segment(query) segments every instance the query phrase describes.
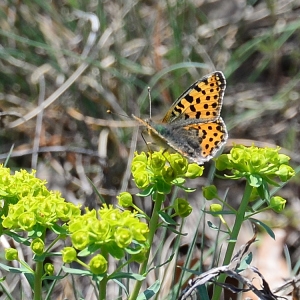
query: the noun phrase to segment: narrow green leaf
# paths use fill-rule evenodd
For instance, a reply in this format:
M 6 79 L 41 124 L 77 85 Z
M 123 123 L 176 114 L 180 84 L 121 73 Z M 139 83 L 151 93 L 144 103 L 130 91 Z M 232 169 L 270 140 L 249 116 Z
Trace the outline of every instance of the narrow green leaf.
M 249 220 L 259 225 L 265 229 L 266 231 L 270 236 L 271 237 L 275 240 L 275 235 L 271 228 L 267 225 L 261 221 L 253 218 L 249 218 Z
M 155 295 L 157 294 L 160 289 L 161 285 L 160 281 L 158 279 L 155 283 L 148 288 L 141 294 L 137 297 L 137 300 L 145 300 L 150 299 Z
M 71 268 L 63 266 L 62 267 L 63 271 L 69 274 L 78 275 L 82 276 L 84 275 L 91 276 L 93 275 L 90 271 L 79 269 Z
M 146 189 L 141 192 L 135 195 L 142 197 L 146 197 L 152 194 L 154 189 L 153 186 L 148 186 Z
M 178 224 L 166 213 L 162 211 L 159 211 L 159 215 L 160 217 L 163 221 L 165 223 L 169 225 L 172 225 L 177 226 Z
M 123 278 L 138 280 L 136 281 L 141 281 L 145 279 L 146 277 L 136 273 L 130 273 L 120 272 L 116 272 L 118 273 L 113 273 L 107 277 L 110 279 L 125 279 Z

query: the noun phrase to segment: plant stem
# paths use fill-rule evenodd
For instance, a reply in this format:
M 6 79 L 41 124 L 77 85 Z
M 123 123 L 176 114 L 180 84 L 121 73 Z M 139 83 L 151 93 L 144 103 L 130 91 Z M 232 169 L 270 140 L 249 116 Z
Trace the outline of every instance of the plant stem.
M 42 281 L 43 271 L 44 260 L 41 261 L 37 260 L 36 262 L 36 266 L 34 274 L 34 300 L 41 300 L 42 298 Z M 44 230 L 42 234 L 40 237 L 44 242 L 45 240 L 45 232 Z
M 227 265 L 230 263 L 236 243 L 245 215 L 250 197 L 253 188 L 246 180 L 246 184 L 245 189 L 241 203 L 238 210 L 237 211 L 235 222 L 231 233 L 229 244 L 228 244 L 225 256 L 223 263 L 223 266 Z M 216 285 L 214 291 L 213 298 L 211 299 L 215 300 L 219 300 L 221 295 L 222 290 L 222 286 Z M 224 283 L 226 278 L 226 274 L 221 274 L 218 279 L 219 284 L 220 283 Z
M 103 278 L 102 279 L 99 284 L 99 300 L 103 300 L 107 299 L 106 296 L 107 287 L 108 277 L 106 276 Z M 104 256 L 107 261 L 108 261 L 108 252 L 104 249 L 103 248 L 101 253 Z M 106 247 L 102 247 L 104 248 Z
M 34 275 L 34 300 L 41 300 L 42 298 L 42 284 L 43 266 L 43 261 L 37 261 L 36 263 L 36 267 Z
M 147 269 L 149 256 L 151 247 L 153 242 L 154 236 L 156 232 L 157 226 L 159 219 L 159 212 L 160 210 L 165 197 L 163 194 L 156 193 L 153 197 L 154 203 L 155 203 L 150 221 L 149 226 L 148 242 L 149 248 L 146 254 L 146 258 L 147 257 L 140 267 L 139 274 L 144 276 L 146 272 Z M 140 289 L 142 285 L 142 281 L 136 281 L 133 291 L 128 300 L 135 300 L 137 297 L 139 293 Z

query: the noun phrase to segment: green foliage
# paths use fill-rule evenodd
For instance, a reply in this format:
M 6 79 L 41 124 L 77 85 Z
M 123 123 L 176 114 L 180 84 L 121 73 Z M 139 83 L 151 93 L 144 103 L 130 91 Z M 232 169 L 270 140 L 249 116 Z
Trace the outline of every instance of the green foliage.
M 193 179 L 203 174 L 203 167 L 190 163 L 179 154 L 171 154 L 161 151 L 149 154 L 136 152 L 132 164 L 133 181 L 143 190 L 138 194 L 143 197 L 150 195 L 154 203 L 154 208 L 150 216 L 135 205 L 131 193 L 123 192 L 117 197 L 121 208 L 133 208 L 133 211 L 120 209 L 104 204 L 98 211 L 85 208 L 84 213 L 80 213 L 80 207 L 66 202 L 58 193 L 46 190 L 46 182 L 34 177 L 34 172 L 29 173 L 24 170 L 11 175 L 8 168 L 0 167 L 1 188 L 0 193 L 3 197 L 2 224 L 3 233 L 11 236 L 15 241 L 31 248 L 36 267 L 32 269 L 25 261 L 20 260 L 17 249 L 7 249 L 5 255 L 6 261 L 17 260 L 21 263 L 21 268 L 13 268 L 0 264 L 3 269 L 26 274 L 34 291 L 35 299 L 41 299 L 42 281 L 48 278 L 60 279 L 52 264 L 44 262 L 46 258 L 56 255 L 50 251 L 59 240 L 69 238 L 71 246 L 61 248 L 61 264 L 76 262 L 82 266 L 82 270 L 62 266 L 64 272 L 75 275 L 90 276 L 100 289 L 99 299 L 105 299 L 107 282 L 116 279 L 118 284 L 129 295 L 129 299 L 148 298 L 159 292 L 161 281 L 141 293 L 142 283 L 152 269 L 149 264 L 149 251 L 157 252 L 153 247 L 153 239 L 158 230 L 163 227 L 168 228 L 180 237 L 181 233 L 174 228 L 177 224 L 173 217 L 187 218 L 193 210 L 187 199 L 175 197 L 172 205 L 165 207 L 166 195 L 172 192 L 173 186 L 189 193 L 194 190 L 184 186 L 187 178 Z M 223 155 L 216 159 L 216 168 L 220 171 L 229 171 L 224 178 L 231 179 L 246 179 L 246 185 L 244 195 L 237 211 L 219 197 L 216 186 L 212 185 L 203 188 L 203 195 L 209 200 L 217 199 L 221 204 L 213 203 L 207 212 L 220 219 L 226 231 L 210 223 L 209 228 L 228 233 L 230 241 L 223 264 L 228 264 L 232 257 L 234 245 L 243 222 L 249 219 L 265 228 L 272 237 L 272 230 L 265 224 L 251 217 L 263 210 L 271 209 L 278 213 L 282 212 L 285 206 L 286 200 L 278 196 L 270 197 L 269 186 L 278 186 L 280 181 L 285 182 L 294 176 L 294 170 L 288 165 L 289 157 L 278 153 L 279 149 L 234 146 L 229 154 Z M 109 256 L 122 262 L 120 267 L 108 274 Z M 130 266 L 132 262 L 139 263 L 139 274 L 121 271 L 126 265 Z M 51 230 L 57 236 L 50 246 L 45 246 L 46 230 Z M 121 281 L 127 279 L 136 280 L 132 291 L 128 290 Z M 258 196 L 267 204 L 262 208 L 250 209 L 249 204 L 254 205 L 258 200 Z M 236 220 L 232 229 L 225 220 L 228 214 L 235 216 Z M 170 259 L 154 267 L 159 268 L 173 260 L 173 254 Z M 88 257 L 88 263 L 83 262 L 82 257 Z M 218 286 L 214 296 L 218 295 Z M 220 275 L 220 284 L 223 280 Z M 25 234 L 27 238 L 21 238 Z
M 37 265 L 34 271 L 25 263 L 19 259 L 17 249 L 6 249 L 6 257 L 7 261 L 19 260 L 22 266 L 18 271 L 28 273 L 35 278 L 33 287 L 35 299 L 41 299 L 41 286 L 44 279 L 54 274 L 53 265 L 48 263 L 42 268 L 46 257 L 54 256 L 50 249 L 60 240 L 69 236 L 73 247 L 66 247 L 61 250 L 62 262 L 69 263 L 75 261 L 87 269 L 89 273 L 82 272 L 91 276 L 106 273 L 108 265 L 107 260 L 108 254 L 119 259 L 125 256 L 124 251 L 135 256 L 135 260 L 143 261 L 148 250 L 147 237 L 149 230 L 147 224 L 140 221 L 137 217 L 137 212 L 123 211 L 104 205 L 98 212 L 86 209 L 83 215 L 80 211 L 80 206 L 65 202 L 59 193 L 48 190 L 45 186 L 46 182 L 34 177 L 34 170 L 30 173 L 24 170 L 18 171 L 11 175 L 9 169 L 0 165 L 0 193 L 4 203 L 1 213 L 1 224 L 3 233 L 11 236 L 17 242 L 30 246 Z M 51 230 L 58 236 L 49 247 L 45 249 L 46 230 Z M 92 255 L 88 265 L 79 259 L 77 251 L 82 250 L 79 254 Z M 22 234 L 27 234 L 28 238 L 22 239 Z M 123 198 L 129 199 L 128 194 L 123 194 Z M 106 255 L 96 254 L 98 250 Z
M 1 166 L 0 171 L 1 178 L 0 193 L 3 198 L 4 205 L 1 212 L 3 232 L 11 236 L 18 242 L 30 247 L 37 263 L 36 269 L 32 270 L 25 262 L 20 261 L 23 267 L 18 271 L 31 274 L 31 278 L 35 278 L 33 286 L 35 299 L 41 299 L 41 285 L 43 280 L 54 275 L 55 270 L 52 264 L 45 264 L 45 258 L 55 254 L 50 249 L 61 239 L 70 238 L 72 246 L 61 249 L 62 263 L 77 262 L 88 271 L 64 268 L 64 271 L 71 274 L 96 275 L 95 280 L 102 288 L 101 299 L 105 292 L 105 287 L 107 280 L 115 278 L 128 278 L 128 274 L 116 271 L 110 274 L 106 274 L 108 267 L 108 254 L 118 260 L 128 258 L 126 264 L 134 261 L 141 264 L 141 275 L 148 273 L 146 268 L 149 257 L 149 252 L 155 233 L 160 226 L 158 221 L 160 216 L 166 226 L 176 224 L 169 215 L 162 210 L 163 198 L 157 197 L 155 202 L 160 203 L 150 218 L 134 205 L 132 196 L 127 192 L 123 192 L 117 197 L 121 206 L 137 208 L 132 212 L 128 210 L 122 211 L 110 205 L 103 205 L 99 211 L 86 209 L 82 215 L 79 207 L 67 202 L 56 192 L 48 191 L 43 180 L 34 177 L 34 170 L 31 174 L 24 170 L 11 175 L 9 169 Z M 136 154 L 132 168 L 135 181 L 140 182 L 142 187 L 147 188 L 151 187 L 151 193 L 153 197 L 164 192 L 169 193 L 173 184 L 187 190 L 183 185 L 185 178 L 194 178 L 198 175 L 202 174 L 203 168 L 198 166 L 188 164 L 187 160 L 176 154 L 165 154 L 161 151 L 153 153 L 148 159 L 145 153 Z M 173 207 L 175 216 L 186 217 L 190 214 L 192 209 L 188 202 L 182 198 L 177 198 Z M 45 250 L 46 230 L 52 230 L 57 236 L 56 240 Z M 6 249 L 6 260 L 19 260 L 17 249 Z M 150 221 L 150 228 L 138 218 L 138 214 Z M 87 265 L 79 257 L 92 256 Z M 133 294 L 133 300 L 137 295 L 139 288 L 135 288 Z M 22 232 L 28 235 L 28 239 L 21 239 Z

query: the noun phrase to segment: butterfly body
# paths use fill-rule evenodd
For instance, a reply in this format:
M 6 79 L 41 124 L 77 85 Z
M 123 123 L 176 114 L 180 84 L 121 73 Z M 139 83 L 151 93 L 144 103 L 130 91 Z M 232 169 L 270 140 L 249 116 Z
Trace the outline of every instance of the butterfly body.
M 149 132 L 167 144 L 176 151 L 194 162 L 201 164 L 209 160 L 217 154 L 221 147 L 225 144 L 228 137 L 226 126 L 220 115 L 226 83 L 225 78 L 222 72 L 216 71 L 204 77 L 197 81 L 180 96 L 173 104 L 161 122 L 157 123 L 150 119 L 143 120 L 133 115 L 136 120 L 148 129 Z

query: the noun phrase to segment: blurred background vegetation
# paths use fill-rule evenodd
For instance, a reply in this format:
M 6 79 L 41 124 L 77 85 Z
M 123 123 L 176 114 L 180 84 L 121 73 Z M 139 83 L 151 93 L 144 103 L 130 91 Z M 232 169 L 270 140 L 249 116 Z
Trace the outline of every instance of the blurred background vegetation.
M 9 1 L 1 0 L 0 6 L 0 160 L 4 163 L 9 155 L 7 166 L 13 169 L 37 169 L 37 176 L 48 181 L 48 188 L 59 190 L 66 199 L 75 203 L 82 203 L 91 208 L 99 206 L 100 201 L 89 180 L 108 203 L 115 203 L 115 197 L 121 191 L 137 192 L 130 178 L 130 163 L 134 150 L 147 150 L 139 129 L 130 117 L 132 113 L 145 117 L 149 117 L 149 104 L 147 88 L 151 87 L 153 119 L 161 119 L 170 105 L 185 89 L 202 76 L 216 70 L 224 71 L 227 81 L 222 116 L 229 130 L 229 139 L 224 151 L 229 152 L 232 143 L 274 147 L 279 144 L 283 152 L 291 156 L 291 164 L 296 167 L 299 163 L 300 127 L 300 51 L 300 0 L 240 0 L 224 1 L 220 0 L 142 1 L 135 0 L 83 1 Z M 285 229 L 285 241 L 289 246 L 294 265 L 299 258 L 299 175 L 280 192 L 289 201 L 285 215 L 265 216 L 271 224 Z M 234 205 L 239 191 L 239 184 L 229 187 L 228 198 Z M 204 177 L 192 183 L 200 191 L 202 186 L 209 181 L 211 177 Z M 192 204 L 200 201 L 201 195 L 199 191 L 193 195 Z M 151 209 L 151 202 L 136 200 L 140 205 Z M 219 188 L 224 190 L 228 188 L 228 182 L 221 182 Z M 207 171 L 214 164 L 207 163 Z M 108 109 L 116 114 L 107 114 Z

